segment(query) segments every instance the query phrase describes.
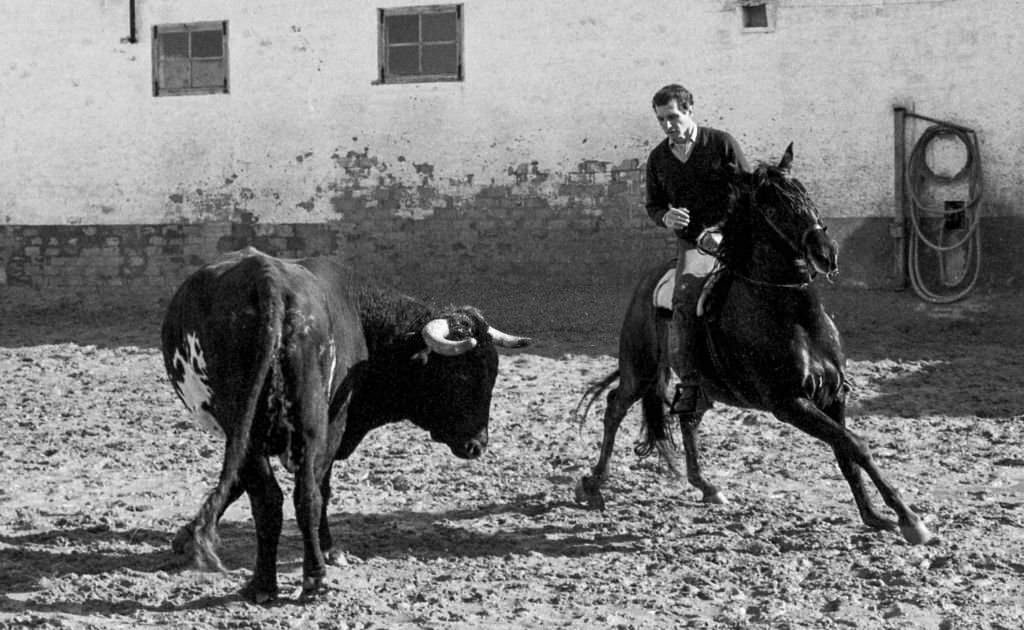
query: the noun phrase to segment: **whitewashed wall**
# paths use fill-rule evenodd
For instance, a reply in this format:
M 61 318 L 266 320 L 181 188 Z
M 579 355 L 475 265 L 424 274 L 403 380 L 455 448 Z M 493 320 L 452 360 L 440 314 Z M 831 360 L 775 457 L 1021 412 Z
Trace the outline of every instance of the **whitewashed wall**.
M 1024 143 L 1024 3 L 1017 0 L 779 0 L 775 32 L 743 33 L 731 0 L 560 0 L 465 0 L 465 82 L 376 86 L 378 8 L 426 3 L 415 0 L 138 0 L 139 44 L 128 44 L 128 0 L 5 0 L 0 7 L 0 221 L 6 224 L 125 224 L 208 220 L 227 207 L 249 211 L 262 222 L 317 222 L 337 217 L 329 189 L 338 171 L 338 157 L 355 150 L 374 162 L 366 187 L 394 181 L 421 182 L 415 165 L 430 165 L 435 187 L 469 198 L 486 184 L 512 185 L 511 168 L 531 162 L 550 174 L 543 193 L 557 198 L 557 184 L 583 160 L 642 160 L 660 134 L 649 108 L 650 95 L 664 83 L 680 81 L 695 91 L 699 119 L 734 132 L 752 158 L 776 157 L 790 140 L 796 143 L 798 173 L 816 193 L 826 215 L 836 217 L 888 216 L 891 212 L 893 171 L 892 106 L 899 103 L 979 130 L 989 193 L 989 214 L 1024 215 L 1024 180 L 1020 148 Z M 230 23 L 231 95 L 152 97 L 151 27 L 155 24 L 227 19 Z

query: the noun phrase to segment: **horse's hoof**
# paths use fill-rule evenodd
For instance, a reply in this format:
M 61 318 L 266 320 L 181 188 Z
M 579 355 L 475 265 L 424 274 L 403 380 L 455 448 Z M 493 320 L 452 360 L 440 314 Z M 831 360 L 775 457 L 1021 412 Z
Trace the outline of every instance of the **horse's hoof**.
M 886 518 L 885 518 L 873 513 L 862 514 L 862 520 L 865 525 L 876 530 L 891 531 L 902 531 L 903 528 L 896 521 Z
M 240 591 L 241 596 L 249 602 L 259 605 L 265 605 L 271 603 L 277 599 L 278 591 L 276 585 L 268 586 L 258 584 L 258 581 L 254 578 L 247 583 Z
M 193 529 L 190 523 L 179 528 L 172 540 L 171 547 L 174 554 L 181 555 L 187 555 L 192 551 Z
M 576 484 L 574 493 L 576 502 L 592 510 L 605 510 L 605 505 L 604 500 L 599 488 L 593 487 L 593 480 L 589 477 L 583 477 Z
M 584 486 L 584 478 L 580 478 L 575 486 L 574 491 L 574 498 L 577 503 L 582 504 L 586 504 L 588 495 Z
M 728 502 L 724 495 L 719 490 L 715 489 L 703 493 L 702 502 L 706 504 L 715 504 L 720 505 L 727 504 Z
M 906 541 L 914 545 L 922 545 L 932 543 L 937 540 L 924 524 L 919 521 L 911 524 L 900 524 L 899 529 Z

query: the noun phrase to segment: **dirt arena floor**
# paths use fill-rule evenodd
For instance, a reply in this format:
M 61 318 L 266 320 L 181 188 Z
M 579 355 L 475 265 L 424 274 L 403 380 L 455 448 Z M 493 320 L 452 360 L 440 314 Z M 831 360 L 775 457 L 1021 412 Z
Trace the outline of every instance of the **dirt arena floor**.
M 0 627 L 107 628 L 695 628 L 1009 630 L 1024 628 L 1024 299 L 1021 293 L 979 293 L 954 306 L 926 306 L 909 293 L 829 290 L 823 297 L 844 335 L 854 390 L 849 424 L 869 442 L 882 469 L 939 538 L 936 545 L 910 547 L 898 535 L 865 529 L 829 449 L 765 414 L 719 406 L 705 418 L 702 435 L 706 472 L 730 499 L 726 505 L 706 506 L 685 482 L 671 479 L 657 459 L 639 460 L 631 451 L 640 423 L 636 409 L 622 426 L 603 512 L 585 511 L 572 502 L 573 486 L 597 459 L 601 406 L 581 428 L 569 415 L 586 384 L 615 368 L 617 326 L 626 301 L 618 296 L 564 292 L 530 297 L 484 295 L 478 303 L 497 327 L 537 339 L 531 348 L 503 353 L 492 409 L 491 448 L 481 461 L 462 462 L 409 425 L 396 425 L 371 434 L 349 462 L 335 468 L 329 523 L 348 562 L 329 571 L 330 593 L 316 604 L 299 605 L 294 598 L 301 574 L 301 543 L 289 501 L 280 557 L 282 598 L 270 607 L 247 604 L 236 593 L 250 573 L 255 545 L 247 500 L 239 501 L 226 515 L 221 532 L 226 573 L 198 572 L 170 552 L 171 535 L 194 512 L 219 471 L 223 444 L 191 424 L 166 382 L 157 347 L 160 313 L 32 313 L 6 316 L 0 326 L 0 479 Z

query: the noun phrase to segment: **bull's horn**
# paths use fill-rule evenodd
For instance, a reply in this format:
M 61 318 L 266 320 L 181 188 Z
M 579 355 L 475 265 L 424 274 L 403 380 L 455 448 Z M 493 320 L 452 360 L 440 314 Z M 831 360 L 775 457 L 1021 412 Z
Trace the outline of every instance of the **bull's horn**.
M 456 341 L 446 339 L 450 331 L 447 320 L 443 318 L 430 320 L 422 329 L 422 335 L 430 350 L 444 356 L 455 356 L 466 352 L 475 347 L 477 343 L 476 339 L 472 338 Z
M 508 334 L 501 331 L 493 327 L 489 326 L 487 332 L 491 337 L 495 345 L 508 348 L 517 348 L 527 346 L 532 340 L 528 337 L 521 337 Z

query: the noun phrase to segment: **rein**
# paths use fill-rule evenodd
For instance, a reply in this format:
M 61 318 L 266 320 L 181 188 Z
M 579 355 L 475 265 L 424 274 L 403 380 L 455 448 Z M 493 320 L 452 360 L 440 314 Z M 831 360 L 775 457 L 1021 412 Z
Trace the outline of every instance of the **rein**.
M 758 280 L 747 276 L 738 272 L 733 269 L 726 267 L 726 270 L 731 274 L 746 283 L 757 286 L 774 288 L 798 290 L 809 288 L 814 277 L 808 272 L 808 280 L 800 283 L 778 283 Z
M 809 258 L 808 243 L 811 236 L 819 232 L 826 233 L 828 228 L 823 225 L 816 213 L 810 213 L 814 223 L 801 233 L 799 239 L 795 241 L 780 228 L 764 210 L 763 206 L 755 201 L 752 193 L 746 205 L 747 212 L 757 216 L 770 228 L 770 232 L 796 259 L 798 270 L 804 279 L 798 282 L 775 282 L 753 278 L 732 268 L 721 256 L 714 238 L 709 239 L 713 246 L 705 246 L 705 237 L 713 234 L 718 228 L 708 228 L 696 239 L 697 249 L 716 258 L 724 269 L 742 281 L 755 286 L 794 290 L 806 289 L 817 276 L 819 272 Z M 798 205 L 801 201 L 801 196 L 779 188 L 779 193 L 793 203 Z M 830 283 L 838 269 L 824 274 Z M 798 191 L 802 192 L 803 188 L 797 184 Z M 798 268 L 801 262 L 803 268 Z
M 818 231 L 827 232 L 827 227 L 823 226 L 820 222 L 816 220 L 814 225 L 806 229 L 801 235 L 799 248 L 765 213 L 761 212 L 760 216 L 780 239 L 790 248 L 791 252 L 806 261 L 805 247 L 808 237 L 813 233 Z
M 764 212 L 757 212 L 761 218 L 771 229 L 778 238 L 789 248 L 790 252 L 797 256 L 802 261 L 810 271 L 806 271 L 807 280 L 796 283 L 779 283 L 754 279 L 735 270 L 727 267 L 728 271 L 736 277 L 745 282 L 752 285 L 764 287 L 798 290 L 805 289 L 810 286 L 817 274 L 812 264 L 807 260 L 806 249 L 807 238 L 817 231 L 826 232 L 828 228 L 816 220 L 815 224 L 805 230 L 800 237 L 800 246 L 796 245 Z

